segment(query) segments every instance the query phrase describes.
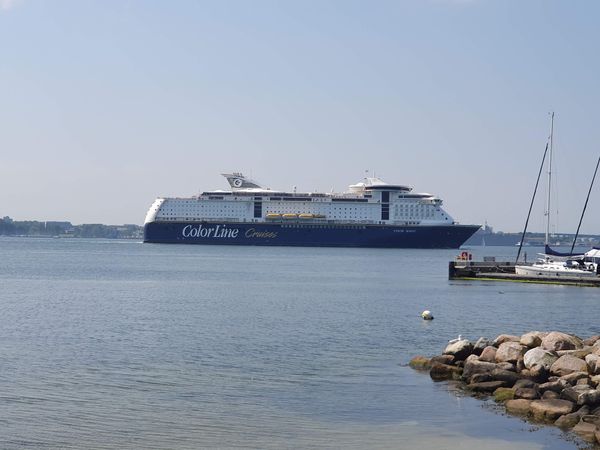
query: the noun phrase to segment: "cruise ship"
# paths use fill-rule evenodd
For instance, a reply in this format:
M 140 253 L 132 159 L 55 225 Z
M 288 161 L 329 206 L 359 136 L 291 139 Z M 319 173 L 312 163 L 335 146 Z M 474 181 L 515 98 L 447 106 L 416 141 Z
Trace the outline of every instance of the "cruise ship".
M 368 177 L 341 193 L 311 193 L 289 192 L 267 188 L 240 173 L 223 174 L 231 189 L 209 191 L 187 198 L 157 198 L 147 212 L 144 228 L 144 242 L 155 243 L 291 246 L 403 248 L 458 248 L 479 229 L 480 225 L 460 225 L 442 208 L 442 200 L 434 195 L 423 193 L 413 193 L 410 186 L 387 183 L 376 177 Z

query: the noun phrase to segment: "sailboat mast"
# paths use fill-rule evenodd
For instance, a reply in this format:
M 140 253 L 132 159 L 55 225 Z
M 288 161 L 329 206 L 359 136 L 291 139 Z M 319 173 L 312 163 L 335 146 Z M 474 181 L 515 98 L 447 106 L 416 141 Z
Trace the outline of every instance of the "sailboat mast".
M 550 141 L 549 149 L 549 153 L 547 179 L 547 189 L 546 210 L 545 212 L 546 218 L 545 246 L 549 244 L 550 226 L 551 193 L 552 164 L 553 148 L 553 133 L 554 115 L 554 111 L 551 114 L 551 128 L 549 141 Z

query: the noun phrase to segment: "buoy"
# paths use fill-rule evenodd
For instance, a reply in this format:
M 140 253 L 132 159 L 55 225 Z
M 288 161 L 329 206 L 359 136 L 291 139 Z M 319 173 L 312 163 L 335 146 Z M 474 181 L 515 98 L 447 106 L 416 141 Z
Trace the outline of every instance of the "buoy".
M 423 311 L 421 315 L 424 320 L 433 320 L 434 318 L 431 312 L 432 311 L 426 310 L 424 311 Z

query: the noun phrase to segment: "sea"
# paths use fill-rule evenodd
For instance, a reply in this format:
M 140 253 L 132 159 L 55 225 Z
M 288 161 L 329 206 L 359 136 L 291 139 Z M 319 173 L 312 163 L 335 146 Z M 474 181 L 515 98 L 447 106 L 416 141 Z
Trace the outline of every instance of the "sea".
M 71 449 L 328 448 L 361 449 L 574 449 L 585 444 L 553 427 L 532 424 L 506 414 L 491 400 L 472 399 L 451 383 L 437 382 L 407 366 L 412 356 L 441 354 L 449 340 L 461 336 L 474 340 L 482 336 L 492 338 L 502 333 L 519 334 L 533 330 L 559 330 L 585 337 L 600 333 L 600 289 L 501 282 L 448 281 L 448 262 L 457 255 L 457 250 L 424 250 L 214 246 L 146 244 L 130 240 L 17 238 L 3 236 L 0 240 L 0 449 Z M 486 255 L 509 260 L 517 253 L 513 247 L 470 247 L 476 260 Z M 420 317 L 423 310 L 431 310 L 435 320 L 425 321 Z M 525 248 L 530 260 L 541 249 Z

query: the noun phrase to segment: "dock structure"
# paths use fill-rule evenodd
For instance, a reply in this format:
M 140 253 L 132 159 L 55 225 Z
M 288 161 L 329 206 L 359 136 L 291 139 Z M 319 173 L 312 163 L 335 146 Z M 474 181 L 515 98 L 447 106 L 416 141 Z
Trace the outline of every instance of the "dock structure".
M 477 261 L 457 259 L 449 262 L 449 280 L 504 281 L 545 284 L 554 284 L 580 286 L 600 287 L 600 276 L 593 277 L 555 276 L 529 276 L 519 275 L 515 273 L 515 262 L 498 262 L 494 260 L 486 261 Z M 519 263 L 519 265 L 525 265 L 528 263 Z

